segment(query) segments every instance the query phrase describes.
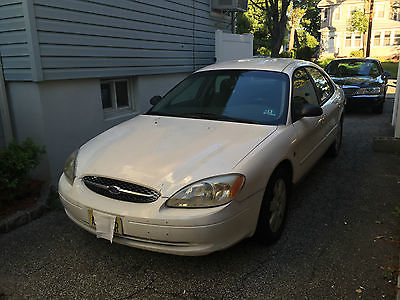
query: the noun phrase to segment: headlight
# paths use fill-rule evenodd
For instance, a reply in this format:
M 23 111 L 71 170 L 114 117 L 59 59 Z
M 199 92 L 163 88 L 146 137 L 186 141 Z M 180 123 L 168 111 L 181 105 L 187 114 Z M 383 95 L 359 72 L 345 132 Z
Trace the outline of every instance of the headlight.
M 243 175 L 235 174 L 230 175 L 226 175 L 205 179 L 192 184 L 182 189 L 167 200 L 166 205 L 170 207 L 195 208 L 213 207 L 223 205 L 232 201 L 242 188 L 246 178 Z
M 70 155 L 67 159 L 64 166 L 64 173 L 66 178 L 68 182 L 72 185 L 75 177 L 76 163 L 76 159 L 78 152 L 78 150 L 75 150 L 74 152 L 70 154 Z
M 374 95 L 379 94 L 381 93 L 383 88 L 381 87 L 369 87 L 365 88 L 360 88 L 357 93 L 357 94 L 362 95 Z

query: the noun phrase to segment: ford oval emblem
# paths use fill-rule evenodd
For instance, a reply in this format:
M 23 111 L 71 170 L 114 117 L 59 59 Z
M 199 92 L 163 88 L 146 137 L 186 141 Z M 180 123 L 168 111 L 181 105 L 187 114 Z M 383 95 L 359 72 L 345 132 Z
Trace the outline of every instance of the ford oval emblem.
M 107 189 L 110 193 L 116 195 L 120 194 L 120 192 L 121 188 L 117 186 L 108 186 Z

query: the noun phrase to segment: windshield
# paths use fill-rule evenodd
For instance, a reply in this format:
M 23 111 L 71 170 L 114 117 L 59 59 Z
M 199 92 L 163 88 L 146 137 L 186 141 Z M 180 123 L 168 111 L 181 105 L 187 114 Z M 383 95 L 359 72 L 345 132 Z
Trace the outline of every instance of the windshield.
M 201 72 L 193 74 L 184 80 L 174 88 L 156 105 L 146 114 L 179 117 L 209 119 L 226 121 L 271 125 L 286 124 L 288 96 L 289 79 L 287 75 L 283 73 L 262 71 L 240 70 L 223 70 L 219 71 L 213 71 Z
M 327 73 L 335 77 L 353 77 L 357 76 L 370 77 L 376 77 L 380 75 L 380 69 L 378 64 L 376 61 L 360 60 L 335 60 L 328 64 L 326 68 Z

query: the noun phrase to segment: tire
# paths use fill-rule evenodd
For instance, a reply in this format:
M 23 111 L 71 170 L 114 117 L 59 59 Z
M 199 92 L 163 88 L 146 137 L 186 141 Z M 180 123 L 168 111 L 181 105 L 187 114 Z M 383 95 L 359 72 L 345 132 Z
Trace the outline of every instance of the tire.
M 271 244 L 278 240 L 282 233 L 286 219 L 287 209 L 287 205 L 291 192 L 291 181 L 287 171 L 282 167 L 275 170 L 271 176 L 267 185 L 260 210 L 258 220 L 255 236 L 258 241 L 263 244 Z
M 383 112 L 383 110 L 384 102 L 382 102 L 372 108 L 372 111 L 376 114 L 382 114 Z
M 328 156 L 332 157 L 336 157 L 339 153 L 341 148 L 342 143 L 343 125 L 343 115 L 339 123 L 338 132 L 336 136 L 335 140 L 328 150 L 327 152 Z

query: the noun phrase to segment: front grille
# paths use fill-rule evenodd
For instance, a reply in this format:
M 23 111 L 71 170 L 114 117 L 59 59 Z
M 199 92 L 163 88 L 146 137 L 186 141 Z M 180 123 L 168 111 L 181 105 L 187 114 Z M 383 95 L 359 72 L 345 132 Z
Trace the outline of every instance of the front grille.
M 355 94 L 358 90 L 360 88 L 343 88 L 344 93 L 346 96 L 350 96 Z
M 148 203 L 156 201 L 160 195 L 157 191 L 135 184 L 109 178 L 94 176 L 85 176 L 82 180 L 89 189 L 94 192 L 109 198 L 115 199 L 123 201 L 139 203 Z

